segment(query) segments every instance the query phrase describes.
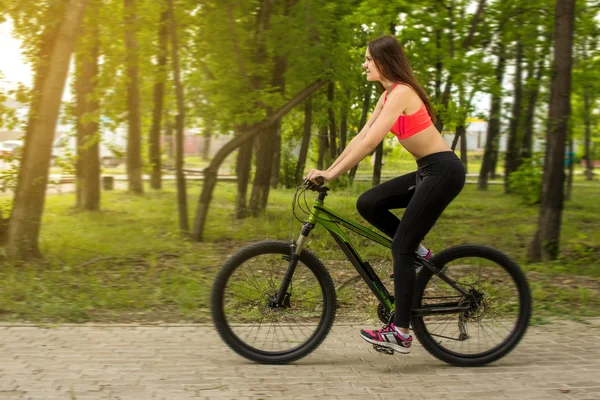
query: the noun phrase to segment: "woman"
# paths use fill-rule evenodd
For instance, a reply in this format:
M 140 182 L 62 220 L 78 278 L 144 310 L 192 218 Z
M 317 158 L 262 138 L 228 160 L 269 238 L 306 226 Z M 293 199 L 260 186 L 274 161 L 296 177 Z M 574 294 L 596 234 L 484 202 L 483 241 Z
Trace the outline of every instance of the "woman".
M 395 134 L 404 148 L 415 157 L 418 171 L 389 180 L 366 191 L 357 199 L 357 209 L 366 220 L 393 239 L 392 246 L 395 292 L 395 311 L 393 323 L 380 330 L 361 330 L 361 337 L 368 342 L 392 349 L 402 353 L 410 353 L 413 338 L 409 333 L 409 323 L 416 276 L 414 265 L 415 253 L 421 241 L 433 226 L 444 210 L 463 188 L 465 181 L 465 171 L 459 159 L 443 139 L 434 124 L 435 118 L 434 111 L 425 92 L 413 75 L 407 58 L 395 36 L 386 35 L 368 43 L 363 66 L 369 81 L 378 81 L 384 90 L 368 122 L 327 171 L 311 170 L 306 178 L 316 183 L 316 178 L 320 175 L 327 182 L 346 172 L 372 152 L 390 131 Z M 406 208 L 400 220 L 388 210 Z

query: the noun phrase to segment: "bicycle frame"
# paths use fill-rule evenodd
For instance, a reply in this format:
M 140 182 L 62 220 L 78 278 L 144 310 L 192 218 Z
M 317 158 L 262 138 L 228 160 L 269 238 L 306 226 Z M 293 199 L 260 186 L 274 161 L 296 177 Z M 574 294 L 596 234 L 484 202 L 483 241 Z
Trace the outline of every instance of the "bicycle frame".
M 318 224 L 322 225 L 331 235 L 376 297 L 385 308 L 391 313 L 394 309 L 394 300 L 371 265 L 363 259 L 351 243 L 345 232 L 341 230 L 340 226 L 391 249 L 392 241 L 388 238 L 356 222 L 345 218 L 324 206 L 324 199 L 327 194 L 326 192 L 320 192 L 314 203 L 307 221 L 303 225 L 301 234 L 297 242 L 292 245 L 292 252 L 289 262 L 289 266 L 276 298 L 276 304 L 282 304 L 283 300 L 292 277 L 305 240 L 309 233 Z M 457 302 L 446 303 L 427 306 L 412 310 L 412 316 L 423 316 L 437 314 L 460 313 L 468 310 L 469 306 L 462 306 Z M 431 263 L 425 260 L 417 254 L 419 261 L 426 267 L 430 269 L 442 280 L 454 288 L 464 296 L 469 294 Z
M 338 245 L 374 294 L 385 307 L 390 311 L 394 309 L 394 304 L 391 295 L 369 263 L 362 258 L 340 226 L 342 226 L 353 232 L 391 249 L 392 241 L 388 238 L 354 221 L 345 218 L 324 206 L 323 201 L 319 199 L 316 199 L 308 219 L 308 223 L 315 225 L 320 224 L 330 233 Z

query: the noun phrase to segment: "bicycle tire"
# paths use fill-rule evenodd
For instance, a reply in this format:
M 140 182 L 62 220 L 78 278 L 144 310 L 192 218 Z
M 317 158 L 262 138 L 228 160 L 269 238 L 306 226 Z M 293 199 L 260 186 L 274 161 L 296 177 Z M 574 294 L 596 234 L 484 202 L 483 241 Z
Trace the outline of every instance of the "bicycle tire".
M 214 324 L 223 341 L 233 350 L 240 355 L 254 362 L 268 364 L 286 364 L 306 356 L 318 347 L 326 337 L 334 322 L 336 310 L 336 297 L 335 288 L 330 275 L 321 261 L 313 254 L 307 250 L 303 249 L 298 260 L 312 271 L 320 286 L 323 296 L 323 312 L 315 331 L 303 344 L 288 351 L 276 352 L 268 352 L 254 348 L 240 339 L 232 330 L 226 318 L 223 301 L 224 293 L 228 280 L 237 268 L 253 257 L 266 254 L 273 254 L 290 255 L 290 244 L 283 241 L 267 240 L 245 246 L 230 257 L 224 264 L 220 270 L 213 285 L 211 296 L 211 310 Z
M 508 337 L 494 348 L 479 354 L 461 354 L 447 349 L 439 343 L 436 340 L 428 330 L 423 317 L 414 315 L 411 320 L 414 333 L 421 344 L 429 353 L 440 360 L 456 366 L 481 366 L 498 360 L 514 349 L 523 337 L 528 327 L 532 305 L 530 289 L 525 275 L 516 262 L 500 251 L 490 247 L 479 245 L 460 245 L 446 249 L 435 255 L 432 261 L 435 266 L 440 268 L 455 260 L 467 257 L 478 257 L 491 261 L 502 267 L 512 277 L 517 289 L 520 301 L 517 322 Z M 417 282 L 415 297 L 415 309 L 421 305 L 427 284 L 435 274 L 428 268 L 423 268 Z

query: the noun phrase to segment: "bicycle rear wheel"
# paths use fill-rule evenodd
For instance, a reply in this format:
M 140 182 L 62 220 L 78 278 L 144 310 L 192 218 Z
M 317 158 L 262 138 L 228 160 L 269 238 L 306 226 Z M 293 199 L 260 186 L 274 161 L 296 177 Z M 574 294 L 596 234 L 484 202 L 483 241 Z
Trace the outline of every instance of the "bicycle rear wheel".
M 236 352 L 247 359 L 261 363 L 283 364 L 299 359 L 309 354 L 324 340 L 334 321 L 336 302 L 335 290 L 331 277 L 319 259 L 306 250 L 302 251 L 291 282 L 281 306 L 274 305 L 274 300 L 288 267 L 290 252 L 290 243 L 279 241 L 264 241 L 244 247 L 228 259 L 218 274 L 212 289 L 211 304 L 214 323 L 222 339 Z
M 525 275 L 519 266 L 505 254 L 490 247 L 475 245 L 462 245 L 447 249 L 434 256 L 432 263 L 466 292 L 466 297 L 427 268 L 423 268 L 417 282 L 414 308 L 437 306 L 439 308 L 452 304 L 464 307 L 468 306 L 468 310 L 458 313 L 421 316 L 413 316 L 411 320 L 414 333 L 427 351 L 440 360 L 459 366 L 477 366 L 494 362 L 509 353 L 519 342 L 527 329 L 531 314 L 531 295 Z

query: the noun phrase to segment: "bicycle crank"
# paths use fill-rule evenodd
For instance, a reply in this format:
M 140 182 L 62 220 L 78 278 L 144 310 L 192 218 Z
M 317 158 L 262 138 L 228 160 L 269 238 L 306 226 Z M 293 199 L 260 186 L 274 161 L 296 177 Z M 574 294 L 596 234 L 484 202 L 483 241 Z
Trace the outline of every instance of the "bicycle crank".
M 381 322 L 387 325 L 391 322 L 392 322 L 393 312 L 391 312 L 381 303 L 379 303 L 377 309 L 377 314 Z M 391 301 L 394 302 L 394 298 L 392 296 Z

